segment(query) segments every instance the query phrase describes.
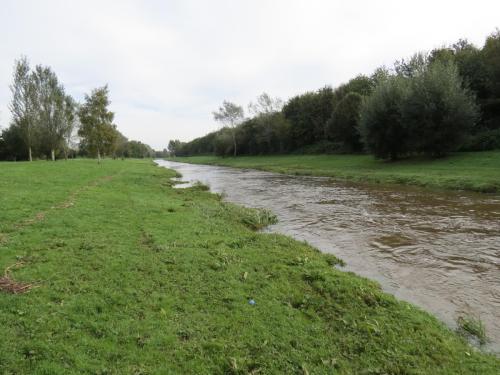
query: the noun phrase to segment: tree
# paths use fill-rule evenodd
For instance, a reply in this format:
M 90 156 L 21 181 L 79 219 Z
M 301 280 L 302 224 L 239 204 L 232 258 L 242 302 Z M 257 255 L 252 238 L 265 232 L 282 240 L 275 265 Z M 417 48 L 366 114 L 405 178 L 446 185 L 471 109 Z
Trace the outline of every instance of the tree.
M 290 139 L 290 123 L 285 118 L 282 112 L 274 112 L 276 113 L 262 114 L 254 118 L 255 128 L 256 126 L 255 132 L 252 136 L 260 146 L 258 152 L 259 153 L 269 153 L 284 152 L 287 145 Z
M 228 101 L 223 101 L 222 105 L 218 111 L 213 112 L 213 116 L 215 120 L 223 124 L 223 126 L 230 130 L 233 143 L 233 155 L 237 157 L 236 127 L 240 124 L 244 117 L 244 112 L 242 107 Z
M 44 143 L 50 153 L 52 161 L 55 161 L 56 151 L 62 148 L 65 153 L 65 140 L 71 132 L 74 126 L 75 116 L 75 104 L 72 98 L 66 95 L 64 88 L 59 82 L 57 77 L 50 67 L 45 67 L 37 65 L 33 74 L 33 79 L 35 88 L 37 116 L 38 127 L 42 132 Z
M 408 79 L 398 76 L 394 76 L 382 81 L 378 84 L 371 96 L 366 99 L 363 103 L 360 114 L 360 133 L 367 149 L 379 158 L 389 158 L 393 161 L 403 155 L 408 153 L 408 130 L 403 121 L 402 116 L 402 105 L 408 92 L 407 85 Z
M 249 112 L 255 116 L 266 114 L 270 114 L 281 111 L 283 107 L 283 101 L 279 98 L 271 98 L 268 94 L 264 92 L 259 96 L 257 98 L 256 103 L 251 102 L 248 106 Z
M 485 44 L 483 48 L 483 53 L 486 63 L 487 63 L 490 76 L 489 86 L 491 91 L 497 98 L 500 97 L 500 29 L 498 29 L 493 33 L 487 37 Z
M 362 150 L 362 145 L 358 127 L 359 127 L 359 119 L 361 106 L 363 99 L 361 95 L 355 92 L 350 92 L 342 99 L 340 101 L 335 108 L 329 121 L 330 133 L 333 140 L 341 143 L 343 151 L 358 152 Z
M 284 149 L 284 142 L 286 136 L 283 132 L 284 128 L 288 123 L 284 118 L 281 112 L 283 105 L 283 101 L 278 98 L 272 98 L 266 92 L 257 97 L 256 103 L 249 103 L 249 112 L 254 115 L 253 121 L 254 133 L 249 135 L 254 139 L 260 153 L 271 153 Z
M 116 129 L 117 134 L 117 138 L 115 144 L 115 148 L 113 157 L 120 157 L 124 158 L 129 156 L 128 153 L 128 147 L 127 149 L 128 144 L 128 140 L 122 133 L 117 130 Z
M 436 61 L 428 66 L 422 74 L 414 77 L 409 81 L 409 90 L 403 102 L 402 109 L 402 115 L 405 125 L 408 129 L 409 145 L 412 152 L 428 154 L 434 156 L 439 156 L 455 150 L 461 146 L 467 135 L 475 124 L 478 117 L 478 108 L 471 92 L 463 87 L 456 65 L 451 62 Z
M 327 86 L 314 92 L 308 92 L 304 94 L 293 97 L 287 102 L 283 108 L 283 113 L 286 119 L 290 122 L 291 132 L 291 140 L 294 148 L 298 148 L 324 140 L 327 135 L 327 123 L 331 115 L 333 108 L 333 99 L 334 95 L 331 87 Z
M 374 72 L 370 77 L 370 79 L 372 83 L 372 89 L 376 87 L 379 83 L 385 82 L 391 76 L 391 72 L 389 70 L 386 66 L 383 66 L 376 68 Z
M 170 154 L 171 155 L 175 157 L 178 154 L 182 147 L 182 142 L 178 140 L 170 140 L 168 144 L 168 150 Z
M 483 60 L 486 66 L 488 76 L 487 81 L 488 97 L 483 100 L 483 109 L 486 119 L 488 127 L 494 129 L 500 128 L 500 30 L 498 29 L 486 39 L 482 52 Z
M 114 118 L 114 113 L 108 110 L 110 102 L 108 97 L 109 93 L 107 85 L 100 88 L 94 89 L 90 95 L 85 95 L 84 103 L 80 107 L 78 111 L 78 116 L 81 124 L 78 133 L 82 140 L 83 145 L 92 153 L 96 155 L 100 164 L 102 155 L 109 151 L 118 138 L 116 131 L 116 126 L 112 123 Z
M 29 150 L 25 147 L 25 143 L 22 132 L 19 126 L 13 123 L 7 128 L 2 130 L 0 137 L 0 160 L 15 160 L 24 159 L 28 158 L 28 154 Z
M 218 132 L 216 137 L 214 141 L 214 147 L 215 155 L 224 157 L 231 154 L 231 147 L 234 151 L 234 143 L 233 130 L 228 127 L 224 127 Z
M 448 47 L 444 47 L 432 50 L 429 55 L 429 63 L 432 64 L 436 62 L 447 63 L 455 63 L 464 85 L 474 91 L 479 99 L 489 96 L 488 88 L 488 84 L 490 80 L 488 76 L 488 70 L 480 49 L 464 39 L 460 39 L 459 41 Z
M 62 130 L 63 144 L 63 150 L 65 159 L 69 158 L 68 157 L 68 152 L 71 147 L 73 142 L 73 138 L 75 134 L 75 130 L 78 126 L 77 125 L 78 120 L 77 113 L 77 104 L 71 96 L 67 95 L 64 98 L 64 123 L 65 125 Z
M 394 65 L 394 69 L 397 75 L 407 78 L 411 78 L 421 74 L 428 64 L 429 58 L 427 54 L 421 53 L 417 53 L 413 55 L 413 56 L 406 60 L 404 59 L 396 61 Z
M 350 80 L 345 84 L 343 84 L 336 88 L 333 93 L 333 104 L 335 108 L 344 97 L 350 93 L 356 93 L 362 96 L 367 96 L 371 94 L 375 85 L 374 81 L 372 78 L 362 75 L 358 75 L 358 76 Z
M 360 127 L 363 138 L 368 148 L 377 157 L 395 159 L 401 156 L 417 153 L 423 153 L 433 156 L 440 156 L 460 147 L 478 118 L 478 110 L 473 96 L 469 90 L 463 87 L 456 65 L 448 60 L 436 59 L 425 66 L 417 64 L 410 64 L 413 68 L 404 70 L 406 73 L 391 77 L 377 86 L 374 92 L 362 105 Z
M 9 107 L 12 115 L 12 122 L 18 127 L 19 133 L 27 149 L 29 161 L 32 161 L 32 149 L 36 134 L 36 101 L 35 88 L 29 62 L 25 56 L 15 62 L 13 79 L 13 83 L 10 87 L 12 94 L 12 100 Z

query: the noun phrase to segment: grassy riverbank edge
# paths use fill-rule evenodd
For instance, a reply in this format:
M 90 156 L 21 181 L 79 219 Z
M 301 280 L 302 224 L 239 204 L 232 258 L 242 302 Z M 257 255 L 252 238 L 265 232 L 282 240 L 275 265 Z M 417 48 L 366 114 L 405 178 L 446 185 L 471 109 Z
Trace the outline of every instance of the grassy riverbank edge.
M 0 294 L 0 372 L 48 374 L 69 373 L 222 373 L 457 374 L 496 374 L 500 361 L 496 357 L 479 352 L 429 314 L 382 292 L 376 283 L 334 268 L 338 260 L 303 243 L 281 235 L 257 233 L 252 229 L 260 227 L 257 211 L 226 203 L 200 186 L 175 190 L 170 179 L 176 173 L 144 161 L 106 161 L 100 166 L 90 159 L 53 163 L 47 162 L 0 164 L 0 200 L 3 209 L 0 215 L 0 269 L 12 267 L 8 273 L 12 280 L 36 286 L 24 294 Z
M 293 175 L 316 176 L 330 177 L 334 179 L 358 182 L 413 185 L 423 187 L 442 189 L 461 190 L 488 193 L 500 193 L 500 151 L 486 151 L 488 152 L 457 153 L 444 158 L 436 159 L 419 158 L 413 159 L 408 159 L 392 162 L 377 160 L 368 155 L 291 155 L 220 157 L 210 156 L 175 157 L 167 160 L 197 164 L 203 164 L 243 168 L 248 168 Z

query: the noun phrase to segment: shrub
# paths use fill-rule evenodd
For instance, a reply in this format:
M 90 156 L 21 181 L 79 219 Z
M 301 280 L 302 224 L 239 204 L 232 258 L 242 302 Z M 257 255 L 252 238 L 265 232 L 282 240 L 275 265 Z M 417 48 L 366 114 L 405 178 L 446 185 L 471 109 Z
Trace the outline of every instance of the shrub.
M 407 79 L 397 76 L 392 76 L 380 82 L 371 96 L 365 99 L 361 107 L 360 116 L 360 123 L 359 130 L 367 149 L 379 158 L 389 158 L 394 160 L 408 153 L 408 130 L 403 121 L 402 116 L 402 105 L 408 91 Z
M 476 123 L 478 116 L 478 109 L 474 98 L 468 90 L 462 87 L 462 81 L 455 65 L 451 63 L 444 63 L 439 61 L 427 66 L 422 73 L 416 75 L 409 80 L 409 90 L 403 101 L 402 110 L 402 118 L 408 130 L 408 141 L 407 146 L 409 151 L 427 154 L 433 156 L 439 156 L 458 149 L 462 146 L 471 129 Z
M 500 149 L 500 128 L 498 129 L 488 129 L 480 131 L 473 135 L 469 136 L 464 144 L 460 150 L 463 151 L 482 151 Z

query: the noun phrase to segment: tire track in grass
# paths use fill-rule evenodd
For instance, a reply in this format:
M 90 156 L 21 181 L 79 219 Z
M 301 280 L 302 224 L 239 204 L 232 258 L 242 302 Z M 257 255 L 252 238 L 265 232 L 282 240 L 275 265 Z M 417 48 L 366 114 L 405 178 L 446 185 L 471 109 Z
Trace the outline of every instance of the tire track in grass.
M 74 206 L 79 195 L 110 181 L 120 173 L 115 173 L 117 174 L 104 176 L 92 181 L 70 193 L 66 199 L 60 203 L 45 210 L 38 212 L 32 217 L 13 224 L 12 229 L 9 233 L 15 233 L 29 226 L 44 220 L 48 214 L 54 210 L 66 209 Z M 21 262 L 17 262 L 5 268 L 4 275 L 0 277 L 0 292 L 3 292 L 13 294 L 19 294 L 24 293 L 37 286 L 35 283 L 25 283 L 16 281 L 12 276 L 12 269 L 21 267 L 25 264 Z M 6 233 L 0 233 L 0 245 L 5 247 L 8 243 L 10 238 Z

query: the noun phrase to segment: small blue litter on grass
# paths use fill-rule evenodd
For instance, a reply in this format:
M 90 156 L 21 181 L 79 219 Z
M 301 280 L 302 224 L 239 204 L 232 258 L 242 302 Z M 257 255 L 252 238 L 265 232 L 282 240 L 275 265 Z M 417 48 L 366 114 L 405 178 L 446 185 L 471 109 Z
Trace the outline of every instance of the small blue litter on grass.
M 254 305 L 256 304 L 255 300 L 251 299 L 249 300 L 249 304 L 253 306 Z

